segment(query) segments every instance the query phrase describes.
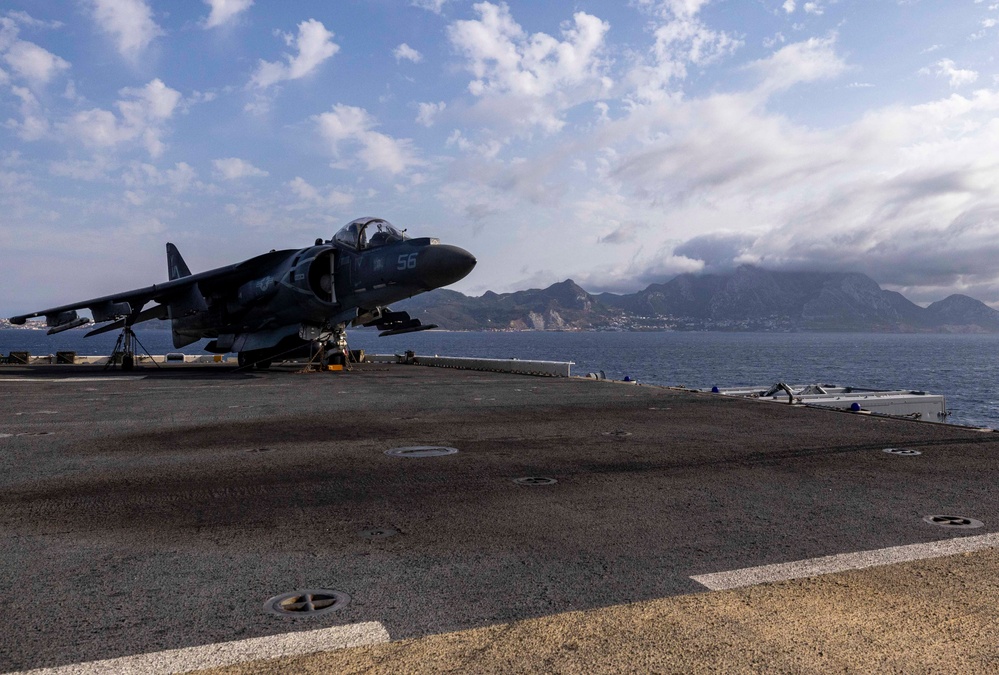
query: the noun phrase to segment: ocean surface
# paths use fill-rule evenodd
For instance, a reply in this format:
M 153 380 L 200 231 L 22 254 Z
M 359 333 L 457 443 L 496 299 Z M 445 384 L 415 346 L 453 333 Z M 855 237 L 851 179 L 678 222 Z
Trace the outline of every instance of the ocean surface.
M 573 361 L 573 374 L 603 371 L 610 380 L 628 378 L 649 384 L 678 385 L 701 388 L 751 385 L 768 386 L 780 381 L 794 384 L 823 383 L 875 388 L 923 390 L 946 396 L 950 423 L 999 428 L 999 335 L 796 333 L 631 332 L 459 332 L 431 331 L 381 338 L 373 330 L 348 331 L 351 348 L 384 354 L 412 350 L 419 354 Z M 117 338 L 113 333 L 83 339 L 84 330 L 73 330 L 52 336 L 33 330 L 0 330 L 0 354 L 23 349 L 37 355 L 73 350 L 82 355 L 109 355 Z M 174 352 L 200 353 L 202 342 L 177 350 L 173 348 L 169 330 L 136 330 L 138 339 L 150 354 Z

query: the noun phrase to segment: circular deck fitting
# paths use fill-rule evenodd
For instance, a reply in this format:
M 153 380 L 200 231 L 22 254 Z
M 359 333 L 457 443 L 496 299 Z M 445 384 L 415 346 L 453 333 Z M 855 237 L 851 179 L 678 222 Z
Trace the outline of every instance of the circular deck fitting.
M 918 450 L 907 448 L 887 448 L 883 449 L 884 453 L 903 456 L 917 456 L 922 454 L 922 452 Z
M 385 451 L 386 455 L 398 457 L 419 458 L 435 457 L 455 454 L 459 451 L 454 447 L 432 446 L 410 446 L 406 447 L 395 448 Z
M 558 483 L 557 479 L 551 477 L 537 476 L 527 476 L 529 477 L 524 477 L 513 479 L 513 482 L 518 485 L 535 487 L 536 486 L 548 486 Z
M 350 596 L 343 592 L 335 590 L 319 589 L 308 589 L 282 594 L 268 599 L 264 604 L 265 611 L 281 616 L 287 616 L 299 618 L 308 618 L 327 614 L 340 609 L 347 605 L 350 600 Z
M 399 531 L 392 528 L 374 528 L 359 532 L 359 535 L 364 538 L 374 540 L 381 539 L 385 539 L 399 534 Z
M 624 438 L 632 435 L 632 433 L 624 430 L 615 430 L 613 431 L 603 432 L 603 435 L 612 437 L 617 438 Z
M 983 527 L 984 523 L 978 520 L 966 517 L 954 515 L 929 515 L 922 518 L 925 522 L 938 525 L 950 529 L 971 529 Z

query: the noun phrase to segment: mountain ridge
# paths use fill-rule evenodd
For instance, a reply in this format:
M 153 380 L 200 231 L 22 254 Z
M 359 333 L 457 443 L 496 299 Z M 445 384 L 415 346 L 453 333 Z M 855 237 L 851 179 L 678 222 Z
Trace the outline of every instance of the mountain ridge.
M 776 272 L 746 264 L 727 274 L 681 274 L 666 282 L 652 284 L 640 291 L 631 294 L 589 293 L 569 278 L 543 289 L 530 289 L 501 294 L 489 291 L 477 297 L 442 288 L 396 304 L 395 309 L 406 310 L 416 318 L 456 330 L 708 330 L 753 331 L 953 332 L 999 333 L 999 311 L 969 296 L 954 294 L 923 308 L 896 292 L 885 290 L 867 275 L 851 272 Z

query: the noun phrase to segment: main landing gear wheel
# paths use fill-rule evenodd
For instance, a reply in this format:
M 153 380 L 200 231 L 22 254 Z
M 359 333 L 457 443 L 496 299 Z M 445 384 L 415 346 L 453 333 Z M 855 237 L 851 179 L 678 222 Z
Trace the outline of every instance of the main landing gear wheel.
M 243 368 L 253 370 L 265 370 L 269 369 L 272 363 L 272 359 L 268 358 L 262 358 L 261 354 L 251 351 L 245 351 L 237 353 L 237 360 L 239 368 Z

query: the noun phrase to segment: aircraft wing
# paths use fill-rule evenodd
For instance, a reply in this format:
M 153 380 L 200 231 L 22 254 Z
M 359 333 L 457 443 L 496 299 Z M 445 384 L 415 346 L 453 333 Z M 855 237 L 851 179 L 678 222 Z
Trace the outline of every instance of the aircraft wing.
M 49 326 L 62 326 L 76 320 L 75 311 L 82 309 L 90 310 L 96 323 L 132 316 L 135 322 L 166 317 L 166 306 L 190 293 L 192 286 L 196 284 L 202 295 L 232 290 L 264 271 L 274 262 L 286 258 L 294 249 L 270 252 L 238 263 L 142 288 L 122 292 L 11 317 L 10 323 L 21 326 L 30 318 L 45 316 Z M 156 302 L 164 307 L 154 307 L 143 313 L 142 308 L 150 302 Z

